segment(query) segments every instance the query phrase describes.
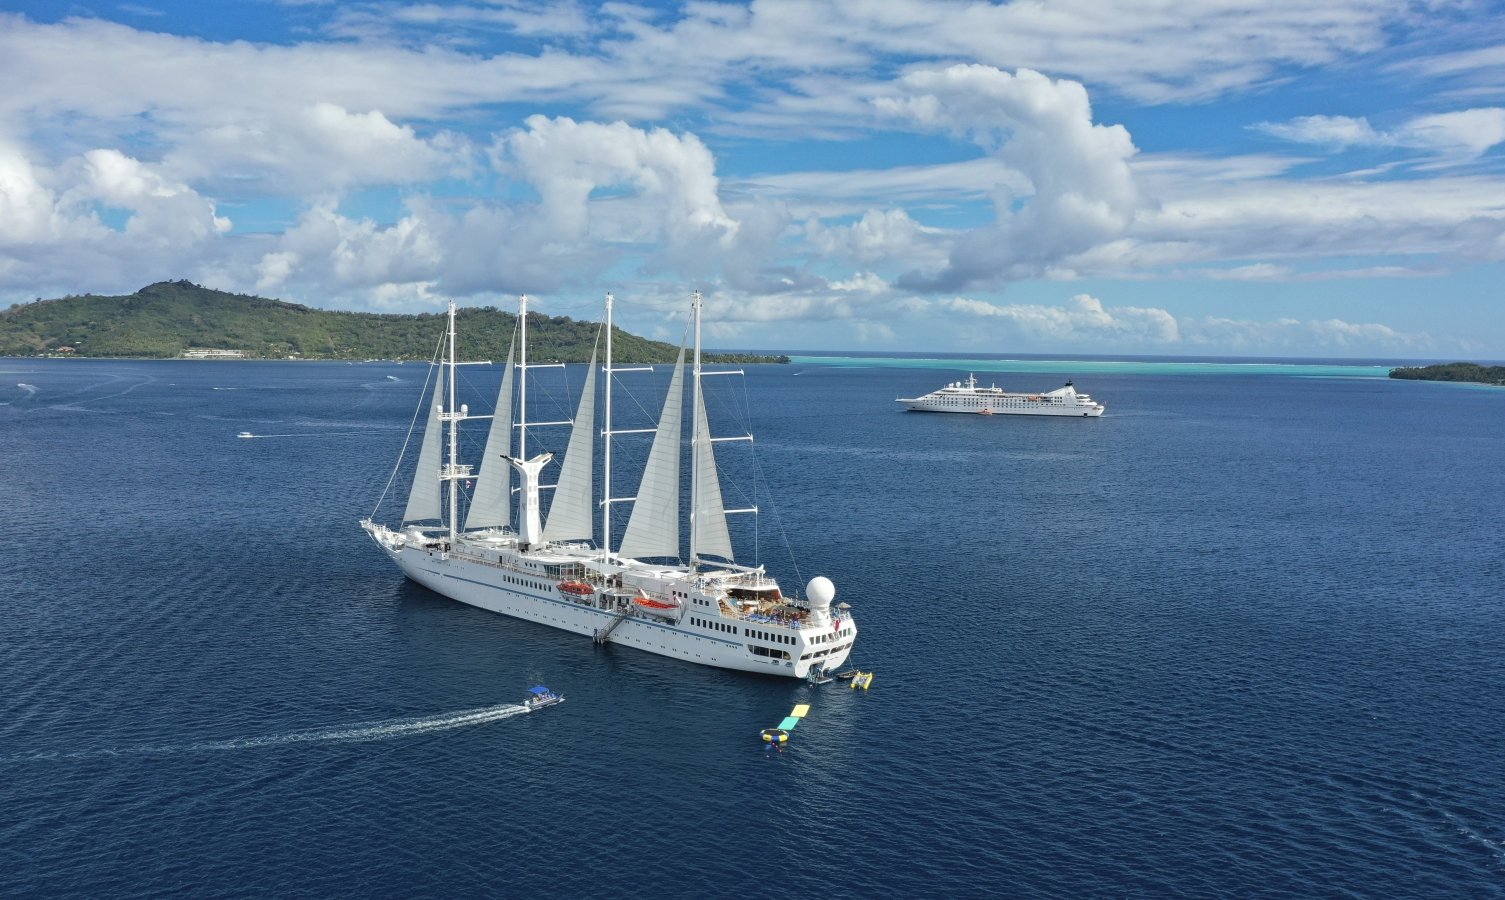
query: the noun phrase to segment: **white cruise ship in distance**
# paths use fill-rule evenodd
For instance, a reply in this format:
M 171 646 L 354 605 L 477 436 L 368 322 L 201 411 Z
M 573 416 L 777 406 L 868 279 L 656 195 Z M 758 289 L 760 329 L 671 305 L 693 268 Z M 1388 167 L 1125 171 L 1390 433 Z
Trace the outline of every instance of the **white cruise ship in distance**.
M 975 375 L 969 373 L 967 382 L 955 382 L 921 397 L 895 400 L 910 411 L 953 413 L 1099 417 L 1105 412 L 1105 406 L 1084 393 L 1077 392 L 1070 380 L 1063 387 L 1044 393 L 1031 394 L 1007 392 L 997 386 L 979 387 Z
M 694 359 L 687 403 L 683 345 L 656 428 L 613 429 L 611 388 L 617 374 L 645 369 L 612 367 L 611 295 L 606 299 L 604 383 L 598 407 L 594 351 L 573 422 L 541 422 L 528 418 L 528 371 L 545 367 L 527 362 L 527 298 L 521 298 L 514 348 L 522 348 L 517 364 L 510 350 L 494 415 L 473 415 L 456 397 L 455 306 L 450 304 L 445 358 L 440 360 L 412 485 L 400 526 L 393 528 L 366 517 L 360 524 L 407 577 L 443 595 L 474 606 L 608 642 L 703 665 L 788 677 L 817 679 L 846 662 L 858 631 L 848 603 L 833 604 L 836 589 L 825 576 L 811 579 L 802 598 L 785 594 L 762 566 L 739 565 L 734 559 L 726 515 L 758 510 L 724 508 L 713 446 L 722 441 L 752 441 L 751 434 L 711 437 L 700 386 L 702 377 L 742 373 L 700 369 L 701 296 L 693 295 Z M 611 442 L 631 434 L 644 441 L 653 436 L 635 496 L 616 496 Z M 551 453 L 528 456 L 529 429 L 571 425 L 562 465 L 553 470 Z M 460 462 L 458 432 L 463 421 L 489 420 L 488 438 L 478 467 Z M 613 545 L 611 508 L 620 503 L 632 504 L 621 539 Z M 681 477 L 682 412 L 691 420 L 688 479 Z M 681 497 L 688 492 L 688 554 L 681 547 Z M 553 497 L 545 510 L 543 490 Z M 460 500 L 471 482 L 467 505 Z

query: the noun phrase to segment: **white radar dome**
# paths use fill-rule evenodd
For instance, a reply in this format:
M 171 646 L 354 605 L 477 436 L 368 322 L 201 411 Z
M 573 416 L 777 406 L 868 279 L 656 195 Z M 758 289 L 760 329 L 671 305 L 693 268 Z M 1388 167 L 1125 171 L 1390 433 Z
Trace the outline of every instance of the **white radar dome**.
M 836 594 L 836 589 L 831 580 L 823 576 L 817 576 L 809 581 L 806 587 L 806 594 L 812 609 L 828 609 Z

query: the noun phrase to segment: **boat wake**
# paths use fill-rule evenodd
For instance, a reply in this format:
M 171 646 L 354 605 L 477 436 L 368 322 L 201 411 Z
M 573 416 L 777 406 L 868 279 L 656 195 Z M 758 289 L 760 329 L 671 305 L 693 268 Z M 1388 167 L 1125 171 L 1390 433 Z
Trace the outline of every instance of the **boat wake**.
M 14 400 L 0 401 L 0 405 L 10 405 L 18 400 L 24 400 L 32 398 L 39 390 L 36 386 L 25 383 L 17 383 L 16 387 L 22 391 L 23 395 Z
M 75 751 L 45 751 L 0 758 L 5 761 L 31 761 L 103 758 L 120 756 L 161 755 L 257 749 L 299 744 L 376 741 L 394 739 L 491 723 L 529 712 L 525 706 L 510 703 L 496 706 L 421 717 L 374 721 L 242 738 L 159 745 L 143 745 Z
M 103 400 L 117 398 L 130 393 L 141 387 L 158 381 L 155 377 L 146 376 L 110 375 L 103 381 L 77 389 L 60 400 L 79 395 L 80 399 L 52 406 L 55 410 L 79 412 L 90 412 L 95 411 L 81 404 L 87 403 L 93 404 Z M 128 383 L 124 388 L 109 393 L 81 396 L 98 389 L 116 387 L 122 383 Z
M 241 432 L 236 436 L 247 439 L 254 438 L 260 439 L 271 438 L 294 438 L 340 436 L 354 436 L 371 434 L 370 430 L 357 432 L 313 432 L 266 434 L 256 434 L 249 432 Z

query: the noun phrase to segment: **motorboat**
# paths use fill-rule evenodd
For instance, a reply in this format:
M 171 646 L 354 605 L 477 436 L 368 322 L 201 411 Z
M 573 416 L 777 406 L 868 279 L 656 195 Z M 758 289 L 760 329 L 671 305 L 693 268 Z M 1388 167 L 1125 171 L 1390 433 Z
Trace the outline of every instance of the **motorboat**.
M 546 686 L 539 685 L 530 689 L 528 698 L 522 703 L 530 712 L 564 702 L 565 698 L 553 692 Z

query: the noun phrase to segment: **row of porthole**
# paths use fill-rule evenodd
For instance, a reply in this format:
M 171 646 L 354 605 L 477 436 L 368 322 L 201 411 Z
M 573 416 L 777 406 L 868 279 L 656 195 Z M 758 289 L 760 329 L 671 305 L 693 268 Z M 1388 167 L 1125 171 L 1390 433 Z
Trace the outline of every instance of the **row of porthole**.
M 776 665 L 780 658 L 785 660 L 789 659 L 788 654 L 783 651 L 775 650 L 771 648 L 755 648 L 766 650 L 769 655 L 778 654 L 783 654 L 783 657 L 775 657 L 769 661 Z M 646 642 L 640 640 L 636 640 L 624 635 L 624 638 L 631 642 L 646 646 Z M 660 649 L 674 650 L 661 644 L 656 646 Z M 704 658 L 699 654 L 693 654 L 696 659 Z M 792 662 L 785 662 L 786 666 L 792 665 Z
M 564 620 L 551 617 L 544 617 L 551 621 L 566 625 L 572 624 Z M 634 639 L 629 636 L 623 635 L 628 641 L 642 645 L 647 643 L 646 642 Z M 783 653 L 783 651 L 778 651 L 769 649 L 769 655 Z M 660 644 L 657 648 L 673 650 Z M 712 627 L 717 623 L 706 623 L 708 627 Z M 787 653 L 781 658 L 788 659 Z M 700 658 L 700 654 L 696 654 L 696 658 Z
M 536 583 L 526 580 L 521 577 L 508 574 L 503 574 L 504 581 L 523 587 L 528 587 L 537 590 L 546 590 L 550 585 L 547 583 Z
M 629 637 L 624 634 L 624 638 L 628 641 L 642 645 L 646 645 L 647 642 Z M 672 650 L 675 648 L 670 648 L 660 644 L 656 646 L 660 649 Z M 695 658 L 702 658 L 699 654 L 695 654 Z
M 693 625 L 706 628 L 725 632 L 734 633 L 736 629 L 732 626 L 693 617 L 690 620 Z

